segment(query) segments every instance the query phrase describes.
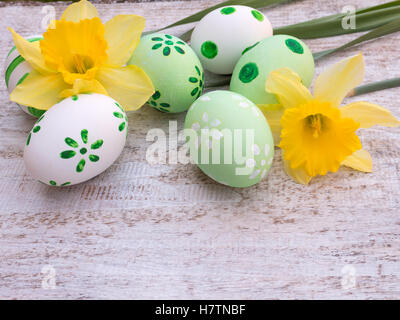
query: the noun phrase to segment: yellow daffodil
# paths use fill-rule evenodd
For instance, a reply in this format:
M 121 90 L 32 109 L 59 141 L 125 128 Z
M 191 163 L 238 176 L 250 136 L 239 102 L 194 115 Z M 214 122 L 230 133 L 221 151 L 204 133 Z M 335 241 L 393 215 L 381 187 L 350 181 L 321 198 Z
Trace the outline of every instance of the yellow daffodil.
M 135 65 L 124 66 L 132 55 L 139 42 L 145 23 L 145 18 L 134 15 L 117 15 L 103 25 L 98 15 L 96 8 L 86 0 L 82 0 L 69 6 L 62 15 L 61 20 L 53 21 L 39 42 L 30 42 L 24 39 L 9 27 L 16 47 L 23 58 L 32 66 L 33 70 L 25 80 L 13 90 L 10 96 L 12 101 L 39 109 L 47 110 L 62 99 L 79 93 L 92 92 L 108 95 L 115 99 L 127 110 L 136 110 L 142 106 L 155 91 L 151 81 L 144 71 Z
M 329 172 L 336 172 L 341 165 L 347 166 L 363 172 L 372 172 L 372 160 L 370 154 L 364 149 L 356 132 L 359 128 L 367 128 L 377 125 L 392 127 L 398 127 L 400 123 L 389 111 L 377 105 L 366 102 L 354 102 L 342 107 L 339 105 L 348 93 L 362 82 L 364 75 L 364 63 L 362 53 L 343 60 L 324 71 L 316 80 L 314 88 L 314 97 L 302 83 L 299 76 L 287 68 L 279 69 L 271 72 L 266 82 L 266 90 L 276 95 L 280 105 L 259 105 L 269 122 L 276 142 L 281 149 L 286 172 L 296 181 L 303 184 L 308 184 L 315 175 L 324 175 Z

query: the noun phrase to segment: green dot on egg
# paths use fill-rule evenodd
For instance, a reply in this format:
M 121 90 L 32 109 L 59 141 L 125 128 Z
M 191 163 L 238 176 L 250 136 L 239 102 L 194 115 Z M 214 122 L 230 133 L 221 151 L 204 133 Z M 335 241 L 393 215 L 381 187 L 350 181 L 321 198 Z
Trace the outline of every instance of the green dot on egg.
M 155 50 L 163 46 L 162 45 L 161 43 L 157 43 L 159 44 L 155 44 L 152 48 L 152 50 Z
M 286 39 L 285 42 L 286 46 L 293 52 L 299 54 L 303 54 L 304 52 L 304 50 L 302 46 L 299 42 L 294 39 Z
M 263 20 L 264 22 L 264 15 L 260 12 L 256 10 L 252 10 L 251 12 L 252 14 L 257 20 L 262 22 Z
M 165 56 L 169 56 L 171 51 L 172 50 L 168 47 L 165 47 L 163 50 L 163 55 Z
M 226 15 L 228 15 L 233 13 L 237 10 L 233 7 L 226 7 L 222 9 L 221 10 L 221 14 Z
M 239 77 L 240 81 L 244 83 L 248 83 L 254 80 L 259 75 L 259 71 L 256 63 L 252 62 L 250 62 L 243 66 L 241 70 L 240 69 Z
M 218 53 L 218 48 L 216 44 L 214 42 L 210 41 L 207 41 L 203 43 L 201 47 L 201 52 L 203 56 L 209 59 L 212 59 L 216 57 Z
M 161 93 L 158 91 L 156 91 L 152 96 L 153 99 L 156 100 L 160 98 L 161 97 Z
M 179 53 L 181 54 L 185 54 L 185 51 L 181 48 L 177 46 L 174 46 L 175 50 Z
M 28 111 L 32 116 L 39 117 L 45 113 L 45 110 L 40 110 L 35 108 L 29 107 L 28 106 Z

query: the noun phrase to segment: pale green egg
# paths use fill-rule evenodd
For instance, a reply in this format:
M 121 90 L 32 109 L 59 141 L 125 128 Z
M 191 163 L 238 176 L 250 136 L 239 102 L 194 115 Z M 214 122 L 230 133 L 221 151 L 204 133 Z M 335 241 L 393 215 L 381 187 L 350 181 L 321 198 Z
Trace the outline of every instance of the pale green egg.
M 213 91 L 202 96 L 194 102 L 188 111 L 185 121 L 185 131 L 192 161 L 197 164 L 204 173 L 219 183 L 234 187 L 248 187 L 261 181 L 267 174 L 272 164 L 274 153 L 274 145 L 270 128 L 263 114 L 253 102 L 239 94 L 228 91 Z
M 276 69 L 284 67 L 289 68 L 298 74 L 306 87 L 310 87 L 314 74 L 314 61 L 312 53 L 306 45 L 300 40 L 294 37 L 286 35 L 277 35 L 265 39 L 249 48 L 245 51 L 235 67 L 230 84 L 230 90 L 241 94 L 245 96 L 256 104 L 273 104 L 278 102 L 273 94 L 265 92 L 265 84 L 270 72 Z
M 155 92 L 148 102 L 148 104 L 160 111 L 165 112 L 177 113 L 186 111 L 195 100 L 201 95 L 204 85 L 204 75 L 202 66 L 194 51 L 183 41 L 177 37 L 161 33 L 154 33 L 141 38 L 140 42 L 128 64 L 137 65 L 145 71 L 152 81 L 155 88 Z

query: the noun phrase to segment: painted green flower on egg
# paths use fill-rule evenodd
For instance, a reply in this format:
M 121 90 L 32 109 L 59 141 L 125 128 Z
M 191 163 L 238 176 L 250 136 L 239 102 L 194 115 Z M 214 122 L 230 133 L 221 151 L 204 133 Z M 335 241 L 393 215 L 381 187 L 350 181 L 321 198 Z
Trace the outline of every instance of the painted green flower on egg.
M 152 50 L 156 50 L 161 49 L 164 56 L 169 56 L 173 50 L 180 54 L 185 54 L 185 50 L 182 48 L 186 45 L 183 41 L 177 40 L 179 41 L 174 41 L 172 36 L 170 35 L 159 35 L 152 38 L 151 39 L 151 40 L 156 43 L 152 46 Z
M 161 92 L 157 90 L 152 96 L 148 102 L 148 103 L 156 109 L 162 112 L 166 112 L 166 113 L 170 112 L 169 107 L 170 109 L 170 104 L 165 102 L 160 102 L 161 94 Z
M 83 147 L 77 142 L 73 139 L 67 136 L 64 140 L 67 145 L 75 149 L 79 149 L 78 151 L 72 150 L 65 150 L 60 153 L 60 157 L 63 159 L 69 159 L 74 157 L 79 153 L 82 157 L 78 163 L 76 167 L 76 172 L 81 172 L 84 170 L 86 163 L 85 157 L 88 152 L 88 134 L 89 136 L 88 130 L 84 129 L 81 132 L 81 139 L 83 143 Z M 99 139 L 94 142 L 90 145 L 90 150 L 96 150 L 101 148 L 103 144 L 103 140 Z M 93 154 L 89 154 L 88 159 L 92 162 L 98 162 L 101 158 L 97 155 Z
M 127 124 L 128 122 L 126 114 L 122 107 L 116 102 L 115 101 L 116 106 L 122 111 L 120 112 L 113 112 L 113 116 L 115 117 L 123 120 L 124 121 L 120 123 L 118 127 L 118 129 L 121 133 L 126 127 L 127 129 Z
M 51 186 L 58 186 L 62 187 L 67 186 L 71 184 L 71 182 L 66 182 L 60 185 L 57 185 L 56 181 L 52 180 L 50 180 L 49 183 Z
M 44 113 L 36 122 L 35 125 L 30 133 L 29 133 L 26 143 L 27 147 L 30 143 L 31 139 L 33 133 L 35 133 L 39 132 L 41 128 L 38 124 L 44 117 Z
M 191 96 L 196 96 L 196 100 L 201 94 L 204 86 L 204 73 L 202 74 L 199 67 L 195 65 L 196 75 L 194 76 L 189 77 L 189 82 L 194 84 L 197 86 L 190 92 Z

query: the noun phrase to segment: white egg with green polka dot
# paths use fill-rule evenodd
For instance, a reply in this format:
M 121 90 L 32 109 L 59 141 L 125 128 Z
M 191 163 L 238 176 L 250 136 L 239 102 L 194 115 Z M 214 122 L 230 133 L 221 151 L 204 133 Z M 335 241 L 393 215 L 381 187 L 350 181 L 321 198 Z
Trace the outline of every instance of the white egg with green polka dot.
M 191 46 L 200 58 L 204 68 L 209 71 L 218 74 L 231 74 L 242 53 L 256 43 L 272 35 L 273 31 L 271 24 L 266 16 L 258 10 L 250 7 L 238 5 L 234 5 L 216 9 L 203 17 L 194 29 L 191 39 Z
M 233 187 L 248 187 L 258 183 L 266 176 L 272 164 L 274 153 L 274 145 L 270 128 L 263 114 L 256 105 L 242 95 L 228 91 L 219 90 L 207 93 L 198 99 L 189 109 L 185 121 L 185 132 L 187 136 L 187 143 L 192 161 L 207 175 L 219 183 Z
M 88 180 L 103 172 L 114 163 L 121 153 L 124 147 L 128 130 L 128 122 L 126 114 L 118 102 L 107 96 L 99 94 L 82 94 L 64 99 L 55 105 L 38 119 L 27 137 L 24 153 L 24 160 L 26 168 L 33 178 L 47 185 L 62 187 L 77 184 Z
M 17 85 L 21 84 L 28 76 L 32 69 L 32 68 L 19 53 L 15 46 L 8 52 L 6 59 L 4 68 L 5 72 L 5 81 L 9 94 L 13 91 Z M 35 117 L 39 117 L 46 111 L 40 110 L 27 106 L 20 105 L 21 109 L 30 115 Z M 27 38 L 28 41 L 33 42 L 39 41 L 44 38 L 40 35 L 35 35 Z

